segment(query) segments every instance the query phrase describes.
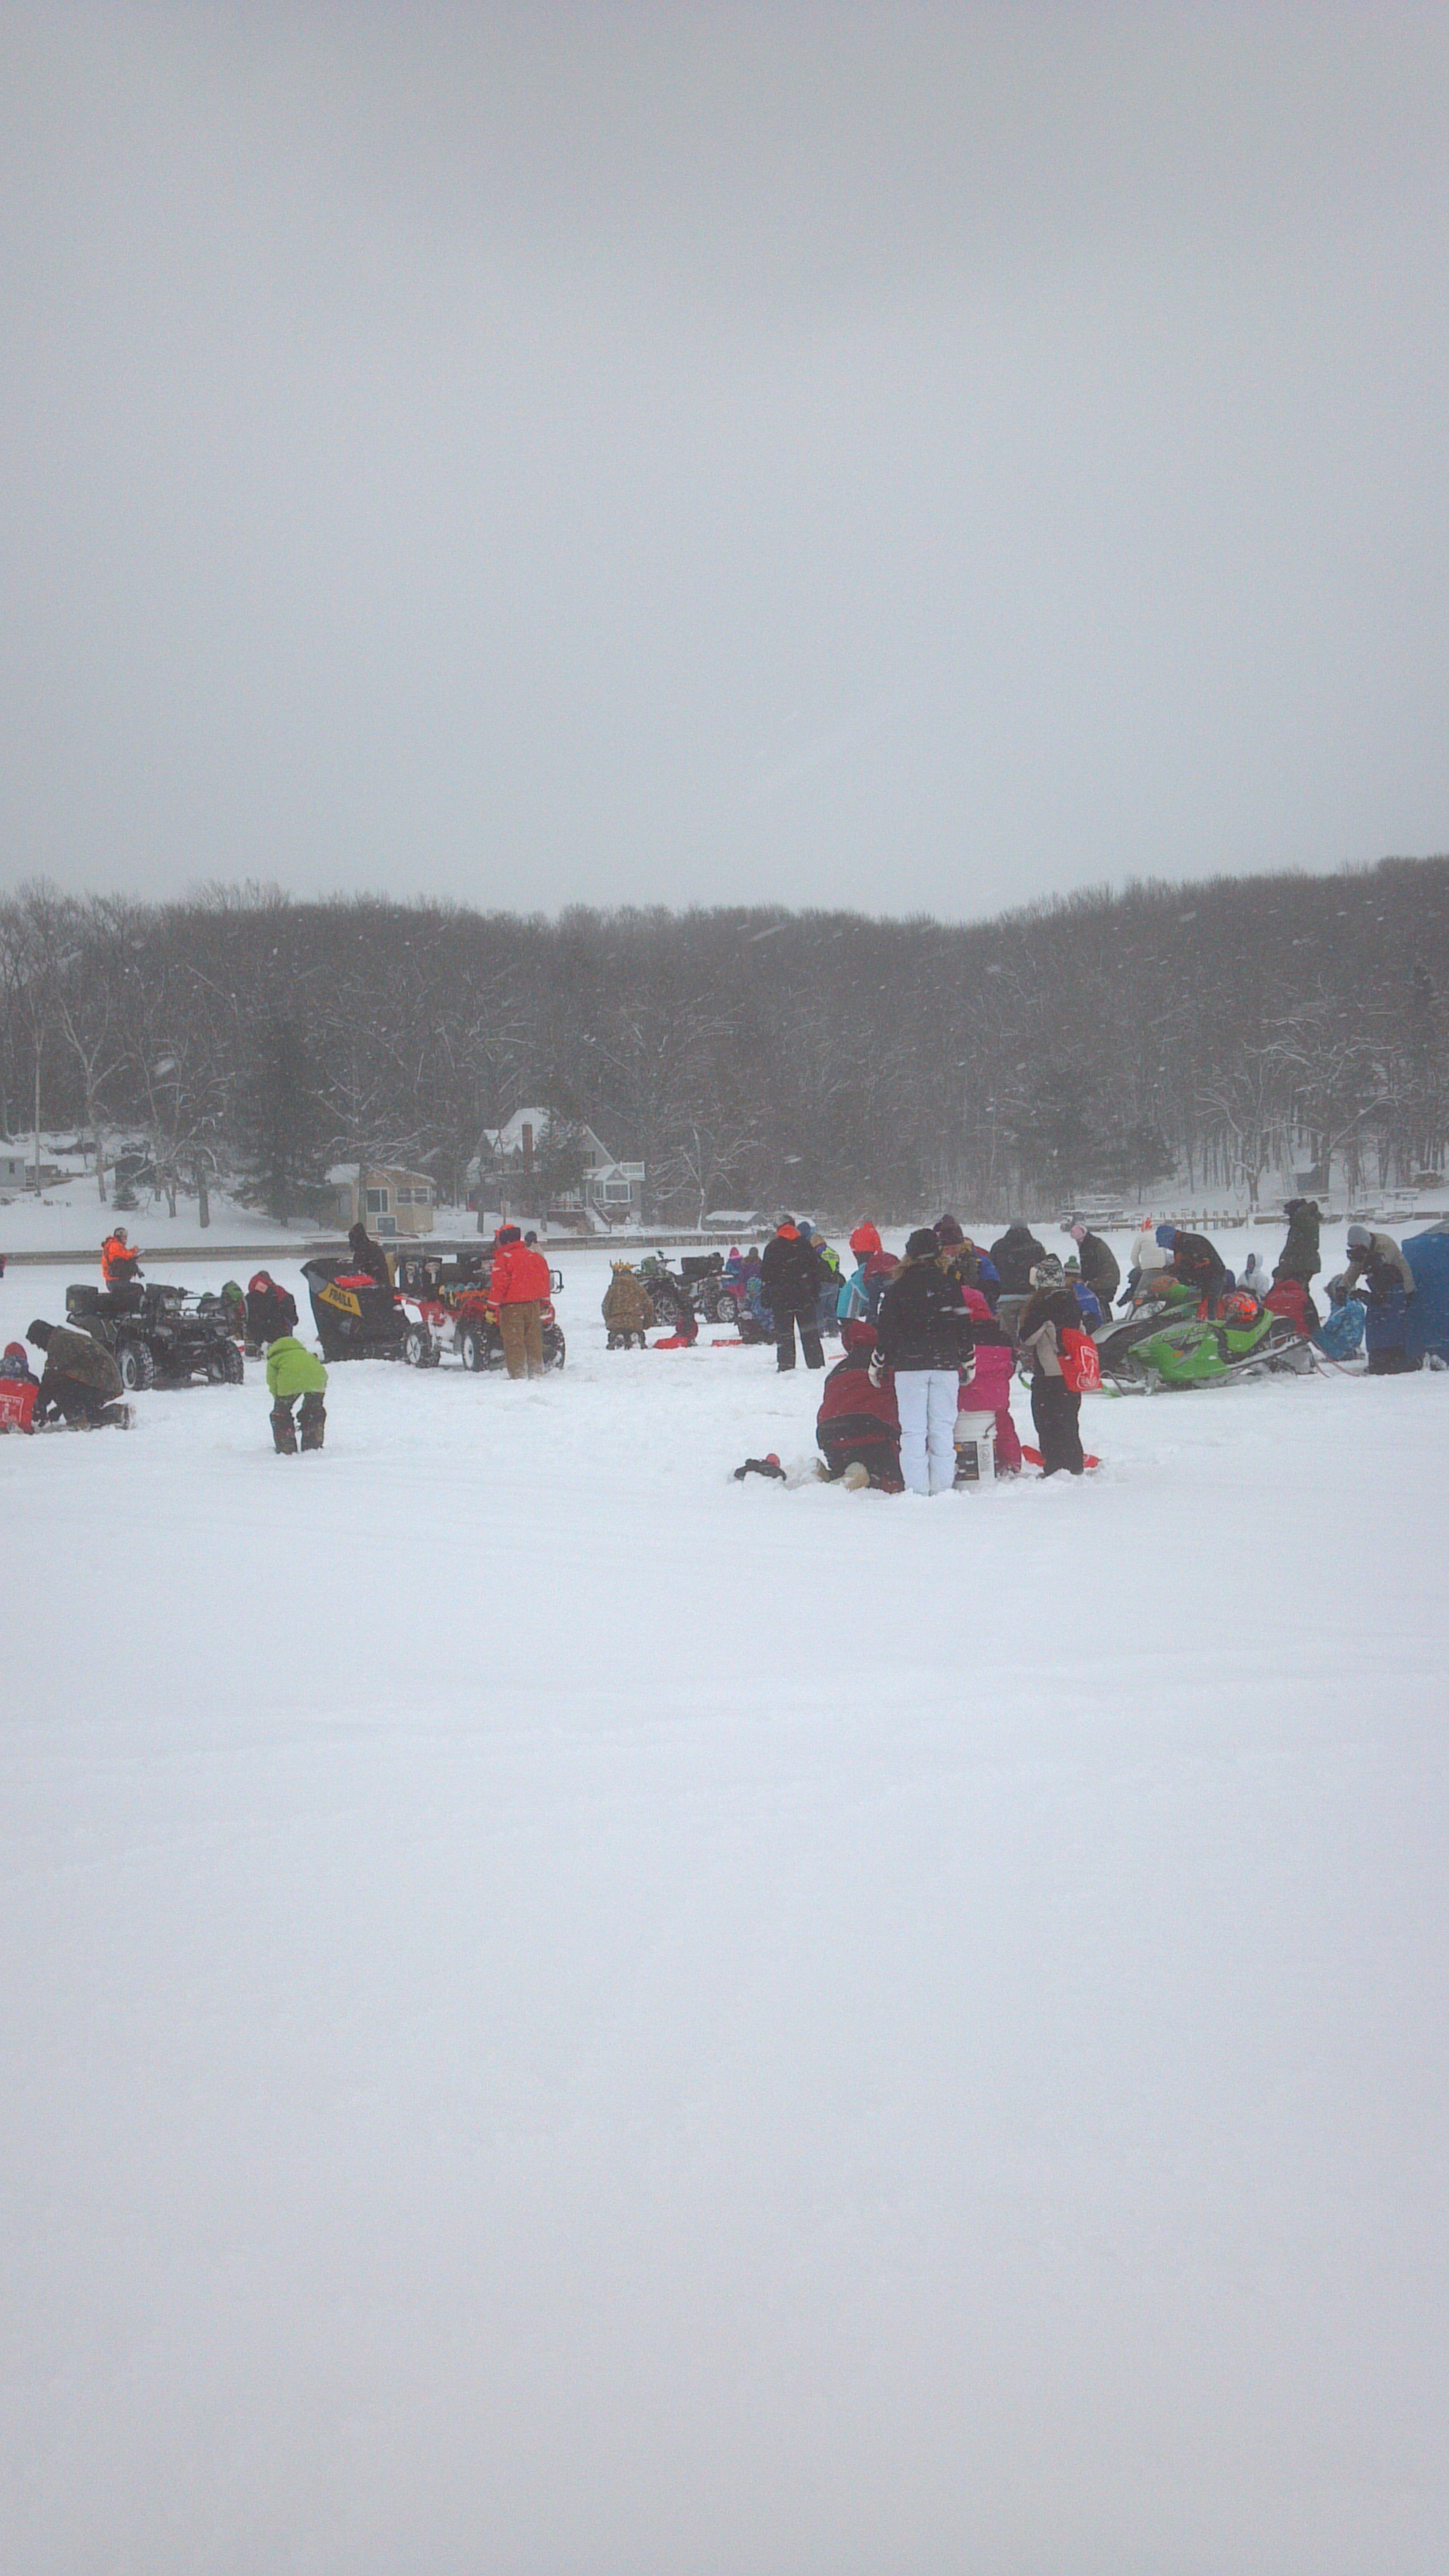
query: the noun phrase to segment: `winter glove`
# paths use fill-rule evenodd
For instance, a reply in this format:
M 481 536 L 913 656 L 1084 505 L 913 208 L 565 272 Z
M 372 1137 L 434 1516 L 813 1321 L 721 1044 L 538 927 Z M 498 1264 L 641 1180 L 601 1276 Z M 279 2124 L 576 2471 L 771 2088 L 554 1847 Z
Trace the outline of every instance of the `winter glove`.
M 741 1481 L 751 1474 L 757 1474 L 769 1479 L 785 1480 L 785 1473 L 776 1454 L 771 1452 L 763 1459 L 749 1459 L 734 1472 L 735 1481 Z

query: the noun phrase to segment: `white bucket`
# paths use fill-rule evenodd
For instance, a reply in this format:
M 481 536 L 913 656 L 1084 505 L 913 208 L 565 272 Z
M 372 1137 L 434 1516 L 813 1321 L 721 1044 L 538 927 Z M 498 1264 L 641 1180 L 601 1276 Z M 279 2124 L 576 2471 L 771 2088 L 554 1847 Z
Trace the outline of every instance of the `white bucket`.
M 955 1483 L 961 1484 L 993 1481 L 995 1474 L 995 1412 L 962 1412 L 957 1414 L 954 1430 L 956 1456 Z

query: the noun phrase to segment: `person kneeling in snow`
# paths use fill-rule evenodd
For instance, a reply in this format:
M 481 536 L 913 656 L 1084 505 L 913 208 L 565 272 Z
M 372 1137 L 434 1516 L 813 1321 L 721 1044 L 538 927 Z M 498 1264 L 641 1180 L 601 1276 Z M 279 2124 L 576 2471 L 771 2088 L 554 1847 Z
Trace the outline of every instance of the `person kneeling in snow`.
M 869 1365 L 875 1349 L 875 1333 L 869 1323 L 858 1317 L 842 1324 L 844 1356 L 826 1376 L 817 1418 L 817 1442 L 824 1460 L 823 1474 L 830 1480 L 841 1480 L 854 1490 L 869 1484 L 889 1493 L 903 1490 L 900 1462 L 900 1425 L 894 1386 L 873 1381 Z
M 607 1328 L 608 1349 L 627 1348 L 636 1340 L 641 1349 L 645 1347 L 645 1334 L 655 1323 L 654 1307 L 645 1287 L 628 1262 L 618 1260 L 612 1264 L 612 1278 L 603 1298 L 601 1311 Z
M 298 1338 L 287 1334 L 272 1342 L 267 1351 L 266 1370 L 268 1389 L 273 1398 L 271 1418 L 276 1454 L 297 1454 L 299 1443 L 302 1451 L 320 1450 L 324 1445 L 326 1370 L 322 1363 Z M 293 1406 L 301 1399 L 298 1421 L 293 1423 Z
M 127 1426 L 130 1419 L 129 1409 L 120 1401 L 124 1387 L 113 1356 L 86 1332 L 68 1327 L 55 1327 L 37 1318 L 28 1328 L 27 1339 L 46 1355 L 33 1417 L 36 1425 L 56 1414 L 71 1427 Z

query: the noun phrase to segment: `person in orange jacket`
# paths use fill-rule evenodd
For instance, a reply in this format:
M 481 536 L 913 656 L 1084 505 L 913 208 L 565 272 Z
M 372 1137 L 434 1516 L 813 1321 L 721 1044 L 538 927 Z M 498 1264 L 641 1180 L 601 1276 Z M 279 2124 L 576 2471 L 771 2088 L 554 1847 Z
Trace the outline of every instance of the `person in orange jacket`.
M 548 1261 L 535 1245 L 524 1244 L 518 1226 L 504 1226 L 496 1236 L 489 1286 L 489 1298 L 496 1308 L 507 1370 L 510 1378 L 540 1377 L 544 1372 L 541 1332 L 542 1306 L 549 1300 L 552 1285 Z
M 129 1287 L 139 1275 L 140 1253 L 129 1244 L 126 1228 L 118 1225 L 104 1241 L 100 1255 L 105 1289 L 110 1292 Z

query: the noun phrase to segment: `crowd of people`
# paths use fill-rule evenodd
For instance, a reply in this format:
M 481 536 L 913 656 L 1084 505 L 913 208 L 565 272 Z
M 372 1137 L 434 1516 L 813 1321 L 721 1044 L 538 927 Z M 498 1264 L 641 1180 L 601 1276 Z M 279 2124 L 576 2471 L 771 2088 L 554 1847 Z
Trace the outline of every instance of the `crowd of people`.
M 1161 1298 L 1169 1280 L 1206 1320 L 1238 1312 L 1244 1299 L 1285 1316 L 1330 1359 L 1346 1358 L 1367 1340 L 1369 1372 L 1383 1375 L 1414 1365 L 1407 1347 L 1406 1316 L 1416 1285 L 1410 1263 L 1393 1239 L 1357 1223 L 1349 1228 L 1347 1267 L 1328 1286 L 1329 1314 L 1321 1316 L 1311 1290 L 1321 1266 L 1321 1211 L 1312 1200 L 1287 1201 L 1287 1236 L 1272 1270 L 1254 1253 L 1239 1280 L 1207 1236 L 1169 1222 L 1141 1227 L 1126 1284 L 1111 1246 L 1079 1216 L 1064 1229 L 1074 1249 L 1063 1261 L 1017 1220 L 988 1246 L 974 1242 L 951 1214 L 911 1234 L 899 1261 L 887 1251 L 874 1224 L 860 1223 L 849 1238 L 856 1267 L 835 1286 L 814 1230 L 785 1217 L 763 1255 L 744 1256 L 739 1276 L 758 1279 L 759 1304 L 770 1308 L 780 1369 L 794 1368 L 796 1330 L 808 1366 L 821 1368 L 820 1300 L 832 1298 L 844 1354 L 827 1376 L 816 1422 L 823 1474 L 855 1486 L 933 1494 L 961 1480 L 957 1457 L 965 1425 L 989 1419 L 996 1473 L 1019 1473 L 1024 1455 L 1011 1414 L 1011 1380 L 1024 1369 L 1043 1476 L 1086 1471 L 1080 1432 L 1080 1394 L 1097 1381 L 1093 1338 L 1122 1306 Z
M 1409 1347 L 1408 1314 L 1419 1287 L 1403 1249 L 1385 1232 L 1350 1224 L 1345 1269 L 1327 1284 L 1328 1314 L 1314 1303 L 1323 1216 L 1314 1201 L 1287 1201 L 1288 1236 L 1271 1268 L 1255 1250 L 1238 1278 L 1206 1235 L 1167 1222 L 1139 1229 L 1125 1283 L 1112 1246 L 1080 1216 L 1063 1227 L 1072 1249 L 1062 1260 L 1018 1219 L 988 1246 L 973 1240 L 950 1213 L 911 1233 L 898 1258 L 868 1220 L 851 1232 L 848 1273 L 818 1227 L 785 1214 L 762 1249 L 733 1247 L 717 1281 L 750 1337 L 773 1342 L 778 1370 L 825 1369 L 825 1337 L 839 1335 L 843 1354 L 825 1376 L 816 1423 L 822 1475 L 850 1486 L 934 1494 L 962 1480 L 961 1456 L 987 1431 L 995 1473 L 1017 1474 L 1029 1453 L 1047 1476 L 1084 1473 L 1079 1400 L 1095 1379 L 1092 1338 L 1123 1308 L 1161 1298 L 1169 1281 L 1206 1318 L 1230 1317 L 1243 1297 L 1284 1315 L 1331 1360 L 1366 1346 L 1368 1372 L 1387 1375 L 1418 1364 Z M 264 1269 L 221 1292 L 248 1355 L 265 1359 L 274 1444 L 283 1455 L 324 1445 L 327 1368 L 299 1337 L 296 1299 Z M 27 1335 L 45 1362 L 38 1380 L 22 1345 L 11 1343 L 0 1360 L 0 1381 L 36 1388 L 31 1420 L 91 1428 L 130 1420 L 117 1363 L 100 1337 L 37 1317 Z M 552 1290 L 548 1265 L 533 1236 L 505 1225 L 493 1245 L 488 1285 L 509 1376 L 541 1374 L 540 1320 Z M 610 1350 L 639 1345 L 661 1320 L 674 1326 L 661 1348 L 692 1343 L 699 1329 L 687 1285 L 671 1278 L 668 1310 L 660 1312 L 645 1276 L 615 1259 L 602 1307 Z M 106 1305 L 123 1314 L 140 1299 L 140 1255 L 118 1225 L 101 1248 Z M 358 1223 L 348 1235 L 352 1277 L 393 1291 L 388 1254 Z M 1011 1414 L 1012 1382 L 1025 1374 L 1037 1447 L 1025 1454 Z

